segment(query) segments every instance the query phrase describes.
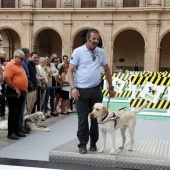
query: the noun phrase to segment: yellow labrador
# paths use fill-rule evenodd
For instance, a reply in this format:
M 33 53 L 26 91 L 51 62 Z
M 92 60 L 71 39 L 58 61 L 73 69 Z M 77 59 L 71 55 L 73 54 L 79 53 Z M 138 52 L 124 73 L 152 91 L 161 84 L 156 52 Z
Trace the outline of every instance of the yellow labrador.
M 102 153 L 105 147 L 106 135 L 107 132 L 111 134 L 112 142 L 112 144 L 110 154 L 115 154 L 115 131 L 120 128 L 121 133 L 122 137 L 122 146 L 118 148 L 123 150 L 125 142 L 126 138 L 125 136 L 125 132 L 127 128 L 129 129 L 130 139 L 131 139 L 129 151 L 131 151 L 133 150 L 134 138 L 134 134 L 136 122 L 136 114 L 138 113 L 147 106 L 147 103 L 144 104 L 137 109 L 133 111 L 125 111 L 125 109 L 120 109 L 122 110 L 111 112 L 113 111 L 108 110 L 102 103 L 96 103 L 93 108 L 93 110 L 90 114 L 91 117 L 93 118 L 97 118 L 97 119 L 101 133 L 101 148 L 97 151 Z
M 47 129 L 45 126 L 40 125 L 41 121 L 44 121 L 45 119 L 45 114 L 44 116 L 43 112 L 37 112 L 35 113 L 30 115 L 26 115 L 24 118 L 24 123 L 25 127 L 33 131 L 34 130 L 38 130 L 48 132 L 50 131 L 48 127 Z

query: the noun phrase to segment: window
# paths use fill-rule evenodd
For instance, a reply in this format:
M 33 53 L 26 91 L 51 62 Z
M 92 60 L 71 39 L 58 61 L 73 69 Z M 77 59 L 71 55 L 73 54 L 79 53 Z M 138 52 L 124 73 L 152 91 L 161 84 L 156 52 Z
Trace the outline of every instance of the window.
M 123 0 L 123 7 L 139 7 L 139 0 Z
M 81 8 L 96 8 L 97 4 L 97 1 L 96 3 L 97 0 L 81 0 Z
M 42 8 L 56 8 L 56 0 L 42 0 Z
M 1 0 L 1 4 L 2 2 L 1 7 L 4 8 L 15 8 L 15 0 Z

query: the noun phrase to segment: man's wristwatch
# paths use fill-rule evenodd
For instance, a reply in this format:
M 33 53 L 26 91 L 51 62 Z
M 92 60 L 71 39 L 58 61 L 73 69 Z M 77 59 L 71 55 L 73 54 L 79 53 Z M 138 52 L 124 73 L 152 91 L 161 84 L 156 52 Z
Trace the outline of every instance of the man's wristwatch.
M 112 87 L 109 87 L 109 90 L 114 90 L 114 86 L 110 86 Z

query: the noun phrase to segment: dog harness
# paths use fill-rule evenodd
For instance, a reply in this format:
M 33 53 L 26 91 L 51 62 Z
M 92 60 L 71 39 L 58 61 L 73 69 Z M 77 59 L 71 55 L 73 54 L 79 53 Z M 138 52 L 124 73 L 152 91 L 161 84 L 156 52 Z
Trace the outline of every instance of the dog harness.
M 116 127 L 117 123 L 117 121 L 120 117 L 119 116 L 122 112 L 126 110 L 127 107 L 125 107 L 120 109 L 117 111 L 121 111 L 120 112 L 117 117 L 116 115 L 113 111 L 112 113 L 113 113 L 112 117 L 108 118 L 107 119 L 108 113 L 106 114 L 104 118 L 103 118 L 101 122 L 98 122 L 98 124 L 103 124 L 111 120 L 115 121 L 114 128 Z M 106 119 L 106 120 L 105 121 L 105 119 Z
M 25 123 L 25 128 L 27 128 L 26 125 L 27 122 L 35 123 L 31 118 L 27 118 L 26 120 L 25 118 L 25 122 L 24 125 Z
M 115 123 L 114 128 L 115 128 L 117 124 L 117 119 L 120 117 L 116 116 L 116 115 L 113 111 L 113 116 L 109 118 L 107 118 L 108 114 L 109 113 L 106 114 L 104 118 L 103 118 L 101 122 L 98 122 L 98 124 L 103 124 L 111 120 L 115 121 Z

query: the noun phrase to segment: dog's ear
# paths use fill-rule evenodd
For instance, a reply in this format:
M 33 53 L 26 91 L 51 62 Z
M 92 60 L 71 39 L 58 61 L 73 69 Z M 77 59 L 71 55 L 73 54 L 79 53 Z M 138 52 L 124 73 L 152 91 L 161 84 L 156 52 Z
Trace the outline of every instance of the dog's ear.
M 106 115 L 108 112 L 108 110 L 106 106 L 103 106 L 103 115 Z

